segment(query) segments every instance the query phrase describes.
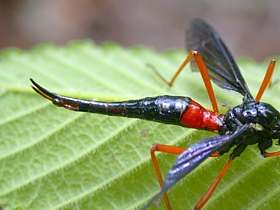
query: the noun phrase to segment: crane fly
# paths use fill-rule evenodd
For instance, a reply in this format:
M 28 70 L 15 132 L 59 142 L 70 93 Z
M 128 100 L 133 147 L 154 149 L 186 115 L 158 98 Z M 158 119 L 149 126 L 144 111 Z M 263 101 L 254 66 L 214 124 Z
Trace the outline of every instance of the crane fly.
M 280 141 L 280 113 L 271 105 L 260 101 L 262 94 L 270 82 L 275 65 L 275 60 L 271 60 L 266 74 L 256 98 L 253 98 L 241 73 L 231 54 L 213 27 L 201 19 L 195 19 L 190 25 L 187 31 L 187 48 L 189 53 L 185 60 L 170 81 L 166 80 L 154 69 L 157 74 L 169 85 L 171 86 L 179 74 L 190 61 L 192 69 L 200 72 L 212 105 L 214 111 L 208 110 L 195 101 L 188 97 L 182 96 L 172 96 L 166 95 L 154 97 L 148 97 L 137 100 L 131 100 L 119 102 L 107 102 L 79 99 L 62 96 L 47 90 L 31 79 L 33 84 L 32 88 L 38 93 L 56 105 L 73 111 L 88 112 L 117 116 L 137 118 L 154 121 L 161 123 L 172 124 L 190 128 L 212 131 L 220 135 L 201 140 L 187 148 L 158 144 L 153 145 L 151 151 L 151 157 L 161 188 L 158 194 L 153 197 L 142 209 L 146 209 L 163 194 L 167 209 L 172 209 L 166 192 L 207 158 L 220 156 L 227 152 L 233 147 L 234 149 L 230 155 L 229 159 L 207 191 L 198 202 L 194 208 L 201 209 L 209 199 L 234 159 L 242 153 L 248 145 L 257 144 L 261 154 L 264 157 L 280 156 L 280 152 L 267 152 L 266 150 L 272 146 L 273 140 Z M 211 81 L 222 88 L 240 93 L 243 99 L 241 104 L 229 109 L 225 114 L 220 114 L 212 86 Z M 167 177 L 163 180 L 155 152 L 161 152 L 179 155 L 176 161 L 168 173 Z

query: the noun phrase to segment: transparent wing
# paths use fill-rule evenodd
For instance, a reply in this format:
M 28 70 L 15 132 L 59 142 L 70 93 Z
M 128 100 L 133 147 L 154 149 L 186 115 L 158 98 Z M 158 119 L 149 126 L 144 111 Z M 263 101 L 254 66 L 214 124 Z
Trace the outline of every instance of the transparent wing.
M 249 126 L 245 124 L 236 130 L 233 134 L 229 135 L 217 136 L 205 139 L 194 144 L 186 149 L 178 158 L 172 168 L 169 172 L 166 178 L 162 187 L 168 189 L 178 182 L 182 178 L 195 168 L 213 153 L 219 150 L 230 142 L 237 138 L 247 130 Z
M 221 39 L 219 35 L 212 26 L 211 26 L 202 19 L 195 19 L 190 25 L 187 31 L 187 50 L 194 50 L 198 51 L 201 55 L 209 72 L 212 81 L 220 87 L 226 89 L 238 92 L 244 96 L 249 100 L 253 98 L 247 86 L 245 81 L 242 76 L 238 67 L 231 54 Z M 191 69 L 196 71 L 198 70 L 196 64 L 192 60 Z

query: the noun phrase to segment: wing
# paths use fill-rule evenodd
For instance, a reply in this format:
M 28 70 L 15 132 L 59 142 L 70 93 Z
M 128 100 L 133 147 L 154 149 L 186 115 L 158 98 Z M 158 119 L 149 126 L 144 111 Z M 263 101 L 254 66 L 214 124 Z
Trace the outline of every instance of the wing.
M 193 50 L 198 51 L 201 55 L 209 72 L 212 81 L 220 87 L 226 89 L 238 92 L 244 96 L 247 99 L 251 100 L 253 98 L 244 80 L 238 67 L 231 54 L 221 39 L 219 35 L 212 26 L 207 23 L 201 19 L 195 19 L 190 25 L 187 31 L 186 37 L 187 41 L 187 47 L 188 51 Z M 196 71 L 198 70 L 196 64 L 192 60 L 191 69 Z
M 180 155 L 171 169 L 168 174 L 166 178 L 162 187 L 165 191 L 171 187 L 175 184 L 201 163 L 212 154 L 220 149 L 230 142 L 237 138 L 247 130 L 249 126 L 245 124 L 234 132 L 233 134 L 229 135 L 217 136 L 206 139 L 198 142 L 194 144 L 188 148 Z
M 233 134 L 229 135 L 217 136 L 206 139 L 198 142 L 194 144 L 185 150 L 178 158 L 172 168 L 169 172 L 161 188 L 160 192 L 149 201 L 142 209 L 146 209 L 156 200 L 164 193 L 178 182 L 212 154 L 220 149 L 237 138 L 245 132 L 250 126 L 246 124 L 236 130 Z

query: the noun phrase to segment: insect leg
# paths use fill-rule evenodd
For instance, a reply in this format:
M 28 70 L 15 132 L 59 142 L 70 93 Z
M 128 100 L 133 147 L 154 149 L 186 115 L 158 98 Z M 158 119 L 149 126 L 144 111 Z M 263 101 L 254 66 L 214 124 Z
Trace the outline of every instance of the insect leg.
M 163 180 L 158 162 L 156 157 L 155 154 L 156 151 L 162 152 L 170 154 L 176 154 L 178 155 L 182 153 L 185 149 L 186 148 L 181 148 L 174 146 L 165 145 L 161 144 L 154 144 L 151 149 L 150 154 L 151 152 L 151 157 L 156 173 L 160 185 L 162 188 L 163 182 Z M 171 208 L 169 200 L 166 192 L 163 194 L 167 209 L 170 210 Z
M 245 144 L 240 144 L 239 146 L 234 149 L 232 154 L 231 154 L 229 159 L 225 166 L 222 169 L 214 181 L 211 185 L 206 192 L 198 202 L 195 207 L 194 209 L 197 210 L 201 209 L 206 203 L 209 199 L 217 187 L 223 177 L 231 165 L 234 158 L 238 156 L 246 149 L 247 145 Z
M 280 156 L 280 151 L 276 152 L 267 152 L 262 156 L 266 157 L 269 157 Z
M 267 70 L 266 73 L 266 74 L 261 85 L 257 95 L 255 99 L 257 101 L 259 101 L 261 98 L 265 90 L 270 83 L 271 82 L 271 78 L 273 73 L 276 62 L 274 59 L 272 60 L 271 60 Z
M 219 183 L 230 166 L 233 160 L 231 157 L 226 164 L 220 172 L 212 184 L 208 189 L 207 191 L 195 206 L 195 210 L 198 210 L 202 208 L 209 199 L 213 193 L 214 191 L 217 187 Z
M 207 90 L 208 95 L 210 99 L 213 109 L 215 112 L 219 112 L 218 109 L 218 108 L 215 95 L 213 89 L 208 72 L 208 71 L 204 62 L 201 56 L 197 51 L 193 50 L 191 51 L 190 51 L 188 55 L 184 61 L 178 69 L 175 74 L 170 81 L 168 81 L 154 68 L 152 68 L 155 73 L 165 82 L 170 86 L 172 86 L 174 82 L 180 73 L 184 68 L 190 61 L 193 57 L 199 69 L 206 88 Z
M 163 180 L 158 162 L 156 157 L 155 154 L 156 150 L 158 152 L 162 152 L 170 154 L 179 155 L 184 151 L 187 149 L 179 147 L 160 144 L 154 144 L 151 149 L 150 154 L 151 152 L 151 157 L 156 173 L 160 185 L 162 188 L 163 182 Z M 171 208 L 169 200 L 166 191 L 163 195 L 168 210 L 172 209 Z M 220 153 L 216 152 L 209 157 L 217 157 L 220 155 L 218 154 Z

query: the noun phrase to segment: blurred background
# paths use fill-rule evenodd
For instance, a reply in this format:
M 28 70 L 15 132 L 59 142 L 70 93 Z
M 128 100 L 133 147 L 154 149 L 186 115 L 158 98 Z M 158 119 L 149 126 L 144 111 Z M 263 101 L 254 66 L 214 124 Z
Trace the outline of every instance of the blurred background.
M 280 2 L 276 0 L 250 0 L 246 1 L 242 0 L 199 0 L 195 1 L 183 0 L 113 0 L 0 0 L 0 49 L 7 47 L 17 47 L 23 49 L 28 49 L 37 44 L 52 42 L 56 44 L 63 45 L 72 40 L 81 39 L 90 39 L 99 44 L 105 41 L 115 41 L 126 47 L 137 45 L 149 46 L 161 51 L 166 49 L 185 48 L 185 30 L 192 18 L 201 17 L 211 23 L 217 30 L 235 57 L 247 56 L 259 61 L 275 55 L 280 55 Z

